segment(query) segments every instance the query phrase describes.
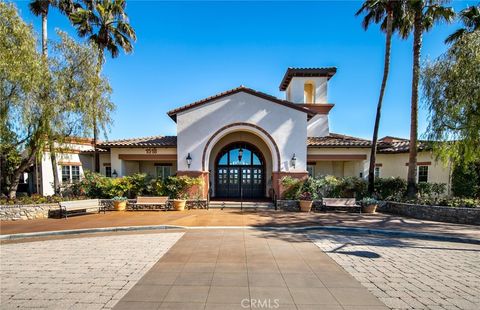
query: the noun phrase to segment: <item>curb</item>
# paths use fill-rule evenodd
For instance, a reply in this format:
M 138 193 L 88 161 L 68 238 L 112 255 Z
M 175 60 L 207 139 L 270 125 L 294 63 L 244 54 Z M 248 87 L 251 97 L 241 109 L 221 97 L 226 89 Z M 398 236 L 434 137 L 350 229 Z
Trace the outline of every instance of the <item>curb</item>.
M 139 231 L 158 230 L 170 230 L 174 229 L 187 230 L 205 230 L 228 229 L 243 229 L 265 231 L 290 232 L 304 232 L 321 231 L 343 233 L 352 233 L 358 235 L 376 235 L 386 237 L 394 237 L 413 238 L 437 241 L 465 243 L 480 244 L 480 239 L 452 236 L 405 231 L 376 229 L 360 227 L 334 226 L 317 226 L 295 227 L 275 227 L 267 226 L 263 227 L 251 226 L 185 226 L 163 225 L 150 225 L 148 226 L 130 226 L 116 227 L 94 228 L 54 231 L 24 233 L 5 235 L 0 235 L 0 240 L 11 240 L 40 237 L 70 235 L 74 235 L 111 232 Z

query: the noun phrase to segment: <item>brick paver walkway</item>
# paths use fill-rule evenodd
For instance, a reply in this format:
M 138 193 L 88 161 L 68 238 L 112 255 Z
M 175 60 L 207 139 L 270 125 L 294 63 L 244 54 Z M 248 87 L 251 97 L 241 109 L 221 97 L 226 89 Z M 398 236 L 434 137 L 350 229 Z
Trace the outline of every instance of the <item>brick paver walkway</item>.
M 63 219 L 46 219 L 9 222 L 1 221 L 0 226 L 0 234 L 13 234 L 18 233 L 73 229 L 107 227 L 155 225 L 202 226 L 246 226 L 263 227 L 267 226 L 288 227 L 297 227 L 317 225 L 324 226 L 341 226 L 410 231 L 437 234 L 441 234 L 480 239 L 480 230 L 478 226 L 453 224 L 414 219 L 384 214 L 377 214 L 369 215 L 354 213 L 310 213 L 271 211 L 243 212 L 239 210 L 225 210 L 211 209 L 207 210 L 190 210 L 182 212 L 108 212 L 104 214 L 95 214 L 72 217 L 67 220 Z
M 151 267 L 184 233 L 163 233 L 161 234 L 147 234 L 125 235 L 50 240 L 0 245 L 0 259 L 1 309 L 26 308 L 70 309 L 94 309 L 111 308 Z
M 480 246 L 476 245 L 404 239 L 393 239 L 362 237 L 349 237 L 337 235 L 328 236 L 320 234 L 309 235 L 317 245 L 382 301 L 392 309 L 470 309 L 475 310 L 480 309 Z
M 365 288 L 311 242 L 300 234 L 252 231 L 248 230 L 203 230 L 201 231 L 188 231 L 123 298 L 113 309 L 217 309 L 221 310 L 238 309 L 360 309 L 378 310 L 387 308 Z

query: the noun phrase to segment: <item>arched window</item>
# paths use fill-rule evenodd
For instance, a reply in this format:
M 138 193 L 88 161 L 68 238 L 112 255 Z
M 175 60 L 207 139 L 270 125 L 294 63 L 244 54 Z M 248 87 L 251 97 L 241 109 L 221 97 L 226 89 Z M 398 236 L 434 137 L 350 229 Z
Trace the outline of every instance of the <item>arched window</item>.
M 315 87 L 313 82 L 306 82 L 304 85 L 304 103 L 314 103 L 315 101 Z

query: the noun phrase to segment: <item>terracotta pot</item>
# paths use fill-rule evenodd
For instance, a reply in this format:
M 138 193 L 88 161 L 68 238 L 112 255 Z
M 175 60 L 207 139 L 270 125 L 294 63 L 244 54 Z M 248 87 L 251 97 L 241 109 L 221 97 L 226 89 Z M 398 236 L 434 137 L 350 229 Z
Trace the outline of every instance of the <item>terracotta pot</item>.
M 176 211 L 181 211 L 185 210 L 185 208 L 187 200 L 178 199 L 174 199 L 173 202 L 173 209 Z
M 114 207 L 115 211 L 124 211 L 126 210 L 127 202 L 128 201 L 114 201 Z
M 310 212 L 313 204 L 313 201 L 301 200 L 300 201 L 300 212 Z
M 369 204 L 371 205 L 366 205 L 362 206 L 362 212 L 365 213 L 375 213 L 378 205 L 376 204 Z

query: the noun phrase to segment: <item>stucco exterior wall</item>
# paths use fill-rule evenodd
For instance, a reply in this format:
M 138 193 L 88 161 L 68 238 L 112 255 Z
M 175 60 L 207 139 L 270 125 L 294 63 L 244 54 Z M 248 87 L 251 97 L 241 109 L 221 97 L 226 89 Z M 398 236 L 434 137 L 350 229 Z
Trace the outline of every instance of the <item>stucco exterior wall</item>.
M 299 103 L 304 103 L 304 87 L 305 83 L 309 82 L 313 82 L 315 87 L 315 103 L 327 103 L 327 89 L 328 79 L 325 77 L 293 77 L 287 89 L 287 100 L 292 102 Z
M 139 155 L 144 155 L 149 154 L 146 149 L 152 150 L 152 148 L 111 148 L 110 163 L 111 163 L 112 171 L 116 171 L 119 177 L 136 173 L 140 172 L 140 166 L 138 161 L 123 160 L 119 158 L 119 154 Z M 154 148 L 157 155 L 172 155 L 176 156 L 177 150 L 178 149 L 169 147 L 170 148 Z M 163 162 L 161 161 L 151 161 L 154 162 Z
M 177 152 L 178 170 L 202 171 L 203 167 L 202 160 L 203 152 L 210 137 L 216 132 L 229 125 L 237 123 L 249 123 L 260 127 L 267 132 L 274 139 L 280 154 L 280 171 L 302 172 L 306 171 L 307 114 L 297 110 L 283 106 L 244 92 L 240 92 L 177 114 Z M 192 159 L 192 164 L 188 169 L 185 159 L 190 152 Z M 291 167 L 290 160 L 295 152 L 297 163 L 295 168 Z M 208 166 L 210 154 L 207 154 L 207 161 L 204 165 Z M 275 172 L 277 167 L 273 167 Z
M 320 160 L 316 161 L 312 160 L 308 160 L 308 162 L 315 162 L 315 176 L 326 175 L 333 175 L 338 177 L 349 176 L 355 176 L 359 177 L 361 172 L 363 177 L 368 175 L 370 152 L 370 148 L 308 148 L 308 155 L 362 155 L 367 158 L 364 160 Z
M 379 166 L 381 163 L 380 172 L 380 177 L 399 177 L 406 179 L 408 168 L 407 164 L 408 162 L 408 153 L 402 153 L 398 154 L 377 154 L 376 162 Z M 431 152 L 418 152 L 417 163 L 422 163 L 431 162 L 428 169 L 428 182 L 437 183 L 442 183 L 447 184 L 447 188 L 450 189 L 450 184 L 451 168 L 438 161 L 436 161 Z
M 308 137 L 321 137 L 328 136 L 329 134 L 329 120 L 328 115 L 321 114 L 317 114 L 308 121 L 307 133 Z

